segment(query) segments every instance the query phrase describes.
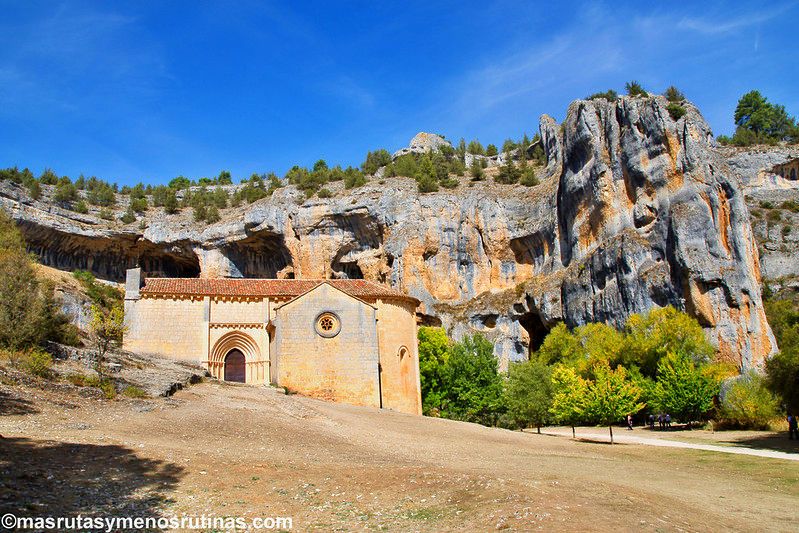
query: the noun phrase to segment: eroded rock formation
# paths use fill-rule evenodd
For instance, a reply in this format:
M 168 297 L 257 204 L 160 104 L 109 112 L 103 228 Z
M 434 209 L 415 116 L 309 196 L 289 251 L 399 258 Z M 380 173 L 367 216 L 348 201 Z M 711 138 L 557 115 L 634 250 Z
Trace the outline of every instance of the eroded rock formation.
M 406 178 L 385 179 L 328 199 L 306 199 L 292 187 L 281 188 L 273 196 L 226 216 L 222 222 L 202 228 L 165 215 L 142 231 L 114 229 L 98 220 L 30 201 L 7 186 L 0 190 L 5 206 L 19 222 L 32 248 L 46 263 L 62 268 L 87 268 L 112 279 L 120 279 L 125 268 L 138 264 L 151 274 L 306 278 L 359 277 L 387 283 L 422 300 L 422 322 L 443 325 L 455 336 L 479 330 L 495 341 L 502 364 L 524 358 L 559 320 L 573 326 L 596 320 L 622 324 L 628 315 L 670 304 L 696 315 L 723 356 L 745 368 L 759 363 L 776 348 L 761 302 L 758 254 L 739 180 L 713 146 L 711 131 L 693 105 L 681 120 L 671 120 L 663 98 L 623 98 L 613 104 L 602 100 L 573 102 L 562 126 L 546 115 L 539 124 L 547 161 L 538 187 L 500 186 L 488 182 L 464 183 L 454 191 L 419 195 L 415 182 Z

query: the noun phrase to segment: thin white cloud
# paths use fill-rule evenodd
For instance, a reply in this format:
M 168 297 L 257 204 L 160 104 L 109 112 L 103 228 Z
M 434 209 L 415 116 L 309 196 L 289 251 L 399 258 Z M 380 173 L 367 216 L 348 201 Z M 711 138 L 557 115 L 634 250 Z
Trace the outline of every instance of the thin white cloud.
M 794 2 L 790 4 L 782 5 L 765 11 L 749 12 L 733 17 L 726 16 L 710 17 L 685 17 L 680 20 L 677 25 L 677 29 L 692 31 L 707 35 L 717 35 L 739 31 L 752 26 L 757 25 L 777 17 L 796 5 Z

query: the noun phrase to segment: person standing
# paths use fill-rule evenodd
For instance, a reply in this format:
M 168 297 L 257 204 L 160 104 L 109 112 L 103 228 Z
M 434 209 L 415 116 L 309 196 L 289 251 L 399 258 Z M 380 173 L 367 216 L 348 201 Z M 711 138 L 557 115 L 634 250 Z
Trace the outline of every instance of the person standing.
M 797 420 L 797 416 L 789 413 L 787 418 L 789 430 L 789 439 L 793 440 L 795 436 L 799 440 L 799 420 Z
M 666 413 L 665 418 L 666 428 L 670 429 L 671 425 L 671 418 L 670 414 Z
M 633 430 L 633 419 L 631 415 L 629 413 L 627 416 L 627 429 L 629 430 Z

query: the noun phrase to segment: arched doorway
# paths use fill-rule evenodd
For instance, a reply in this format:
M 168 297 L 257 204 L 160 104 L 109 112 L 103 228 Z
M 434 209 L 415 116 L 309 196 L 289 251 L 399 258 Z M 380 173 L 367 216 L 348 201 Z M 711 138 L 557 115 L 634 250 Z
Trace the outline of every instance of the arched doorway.
M 239 349 L 233 349 L 226 355 L 224 363 L 224 381 L 246 383 L 246 363 L 244 354 Z

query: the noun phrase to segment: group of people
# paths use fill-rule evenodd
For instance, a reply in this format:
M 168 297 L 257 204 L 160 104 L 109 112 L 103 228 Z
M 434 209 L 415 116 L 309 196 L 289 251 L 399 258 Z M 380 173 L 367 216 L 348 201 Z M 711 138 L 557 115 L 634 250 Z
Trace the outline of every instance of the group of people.
M 655 430 L 655 422 L 657 421 L 660 430 L 670 429 L 672 420 L 670 413 L 659 413 L 656 418 L 654 414 L 650 414 L 648 418 L 648 424 L 651 429 Z
M 797 419 L 797 415 L 789 413 L 787 417 L 788 426 L 789 432 L 789 439 L 793 440 L 795 438 L 799 439 L 799 420 Z
M 657 420 L 660 429 L 662 430 L 671 428 L 671 418 L 670 414 L 666 413 L 660 413 L 656 418 L 654 414 L 649 414 L 648 419 L 648 424 L 651 429 L 655 430 L 655 421 Z M 629 430 L 633 430 L 633 418 L 631 414 L 628 414 L 626 418 L 627 428 Z

